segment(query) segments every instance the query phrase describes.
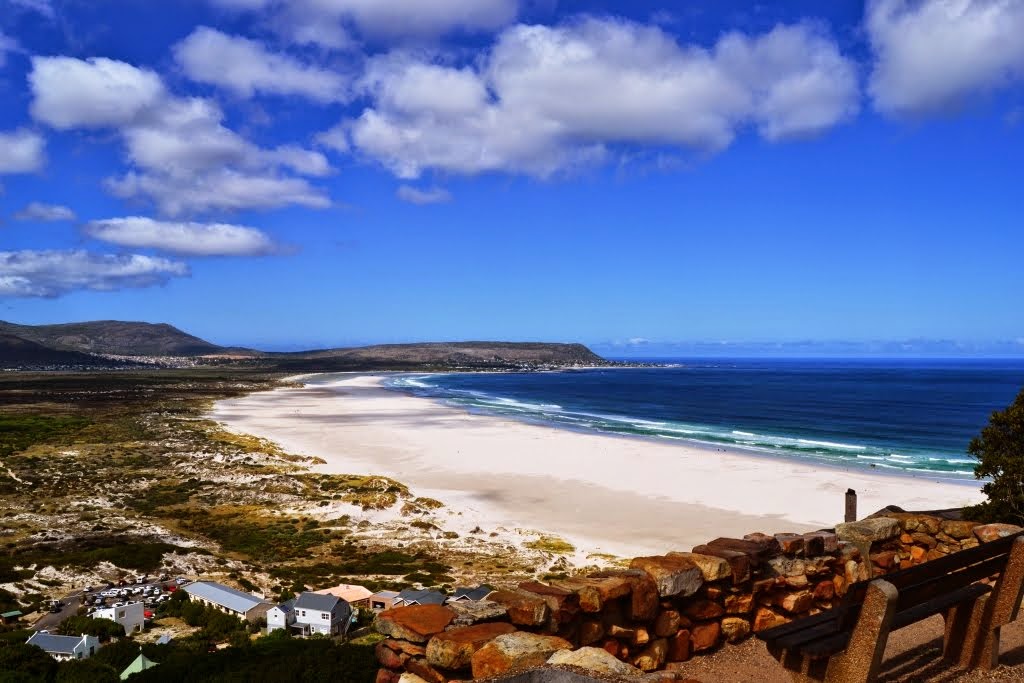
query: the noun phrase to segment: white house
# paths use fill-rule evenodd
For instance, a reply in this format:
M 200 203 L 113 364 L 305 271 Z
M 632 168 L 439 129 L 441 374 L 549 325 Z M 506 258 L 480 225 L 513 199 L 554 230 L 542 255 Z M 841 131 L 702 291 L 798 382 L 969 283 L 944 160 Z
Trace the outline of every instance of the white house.
M 352 613 L 351 606 L 344 600 L 332 595 L 324 595 L 305 591 L 293 600 L 274 607 L 267 611 L 268 632 L 286 627 L 294 629 L 299 635 L 306 636 L 317 634 L 328 635 L 342 635 L 347 633 Z
M 263 599 L 248 593 L 211 581 L 197 581 L 182 588 L 189 596 L 191 601 L 206 605 L 248 621 L 253 622 L 264 616 L 273 605 Z
M 126 635 L 142 632 L 145 624 L 145 607 L 143 602 L 138 601 L 119 606 L 98 609 L 90 615 L 94 618 L 108 619 L 117 623 L 123 627 Z
M 98 638 L 90 635 L 72 636 L 53 635 L 45 631 L 40 631 L 32 635 L 25 643 L 39 647 L 59 661 L 77 659 L 86 659 L 96 653 L 101 646 Z
M 269 609 L 266 614 L 267 622 L 267 632 L 269 633 L 278 630 L 290 628 L 295 621 L 294 604 L 296 600 L 292 599 Z

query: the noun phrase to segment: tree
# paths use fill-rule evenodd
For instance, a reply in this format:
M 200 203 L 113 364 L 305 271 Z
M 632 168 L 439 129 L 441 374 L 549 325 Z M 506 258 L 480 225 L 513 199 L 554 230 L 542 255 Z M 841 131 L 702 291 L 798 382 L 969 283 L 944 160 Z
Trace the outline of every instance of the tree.
M 110 666 L 91 659 L 73 660 L 61 663 L 56 676 L 55 683 L 120 683 L 119 673 Z
M 976 478 L 992 478 L 981 488 L 988 498 L 985 502 L 965 509 L 964 514 L 967 519 L 989 522 L 1004 522 L 1024 525 L 1024 390 L 1022 390 L 1011 405 L 1002 411 L 994 412 L 980 434 L 972 440 L 967 452 L 979 460 L 975 470 Z
M 51 680 L 57 671 L 57 662 L 48 654 L 37 646 L 21 643 L 0 644 L 0 682 L 8 683 Z
M 66 618 L 58 627 L 58 634 L 77 636 L 83 634 L 93 635 L 99 638 L 101 642 L 107 642 L 112 638 L 125 638 L 125 631 L 123 626 L 109 619 L 96 618 L 80 615 L 76 615 Z

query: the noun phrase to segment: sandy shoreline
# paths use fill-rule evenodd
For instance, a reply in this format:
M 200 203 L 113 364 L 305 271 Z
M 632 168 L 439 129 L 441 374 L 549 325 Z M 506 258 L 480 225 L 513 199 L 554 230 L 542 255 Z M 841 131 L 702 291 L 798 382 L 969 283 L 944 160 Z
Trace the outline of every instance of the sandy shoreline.
M 290 452 L 324 458 L 320 472 L 387 475 L 408 485 L 416 494 L 438 498 L 458 512 L 463 525 L 532 529 L 555 534 L 573 542 L 582 553 L 599 552 L 624 556 L 685 549 L 719 536 L 737 536 L 757 530 L 768 532 L 801 531 L 830 527 L 842 519 L 845 489 L 857 489 L 862 515 L 893 503 L 907 509 L 933 509 L 957 506 L 982 500 L 978 485 L 939 481 L 931 477 L 893 476 L 679 444 L 575 432 L 480 415 L 381 388 L 381 377 L 354 374 L 333 382 L 281 389 L 217 403 L 211 416 L 232 430 L 271 439 Z

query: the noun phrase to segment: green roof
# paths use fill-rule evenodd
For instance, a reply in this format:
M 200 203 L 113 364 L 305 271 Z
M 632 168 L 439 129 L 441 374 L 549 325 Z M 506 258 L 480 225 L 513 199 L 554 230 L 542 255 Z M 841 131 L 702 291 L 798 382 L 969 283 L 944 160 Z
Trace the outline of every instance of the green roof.
M 11 618 L 23 616 L 22 612 L 18 610 L 14 610 L 0 614 L 0 618 Z
M 158 664 L 148 659 L 140 652 L 137 658 L 121 673 L 120 678 L 122 680 L 126 680 L 132 675 L 157 666 Z

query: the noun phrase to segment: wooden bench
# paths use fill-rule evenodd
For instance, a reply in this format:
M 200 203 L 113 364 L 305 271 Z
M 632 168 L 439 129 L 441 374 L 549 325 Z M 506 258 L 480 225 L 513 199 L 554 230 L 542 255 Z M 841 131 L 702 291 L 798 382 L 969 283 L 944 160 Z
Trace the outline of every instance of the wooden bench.
M 1016 618 L 1024 584 L 1024 536 L 1023 532 L 874 579 L 851 584 L 837 608 L 763 631 L 755 635 L 766 643 L 771 654 L 790 670 L 796 681 L 867 682 L 877 678 L 889 632 L 941 613 L 945 619 L 943 657 L 963 667 L 990 669 L 997 665 L 999 629 Z M 992 585 L 979 581 L 995 576 L 999 579 Z

